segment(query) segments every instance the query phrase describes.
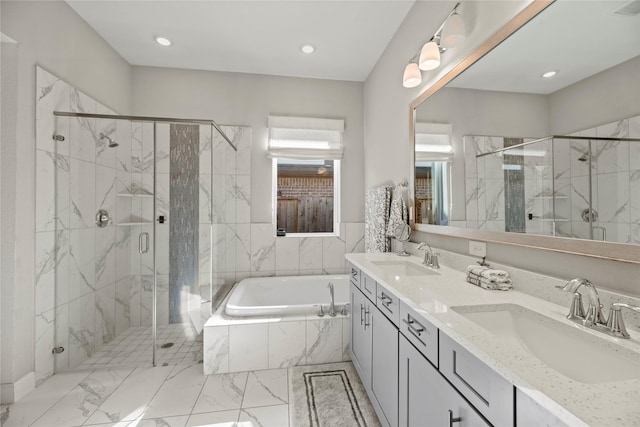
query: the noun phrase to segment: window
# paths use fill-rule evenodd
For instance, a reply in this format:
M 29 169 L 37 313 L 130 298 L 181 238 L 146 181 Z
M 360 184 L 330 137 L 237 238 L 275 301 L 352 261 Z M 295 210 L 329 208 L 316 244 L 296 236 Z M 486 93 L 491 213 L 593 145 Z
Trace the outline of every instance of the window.
M 269 141 L 268 154 L 273 160 L 273 219 L 276 230 L 283 230 L 288 234 L 312 233 L 339 234 L 340 166 L 343 151 L 342 136 L 344 125 L 342 120 L 291 117 L 269 116 Z

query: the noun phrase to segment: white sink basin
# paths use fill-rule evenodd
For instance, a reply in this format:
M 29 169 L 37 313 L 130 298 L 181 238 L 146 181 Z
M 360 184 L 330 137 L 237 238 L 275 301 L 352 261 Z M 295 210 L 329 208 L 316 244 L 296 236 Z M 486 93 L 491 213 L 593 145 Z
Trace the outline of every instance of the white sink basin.
M 434 275 L 440 275 L 435 271 L 407 261 L 397 260 L 399 261 L 372 261 L 372 263 L 378 267 L 387 280 L 399 280 L 403 277 L 412 277 Z
M 576 327 L 565 324 L 517 305 L 507 304 L 466 306 L 451 307 L 453 310 L 500 338 L 523 349 L 556 371 L 576 381 L 593 384 L 640 378 L 640 354 L 583 331 Z

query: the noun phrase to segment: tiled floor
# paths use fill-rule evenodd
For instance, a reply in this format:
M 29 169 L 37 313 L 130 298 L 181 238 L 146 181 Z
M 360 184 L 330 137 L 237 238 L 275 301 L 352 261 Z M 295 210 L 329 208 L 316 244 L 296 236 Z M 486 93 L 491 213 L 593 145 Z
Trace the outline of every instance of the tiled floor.
M 152 360 L 152 339 L 150 327 L 133 327 L 128 329 L 81 364 L 78 369 L 114 368 L 131 367 L 150 367 Z M 172 324 L 158 327 L 157 335 L 156 366 L 198 363 L 202 361 L 202 334 L 198 335 L 194 329 L 188 324 Z M 173 343 L 169 348 L 161 348 L 162 344 Z
M 2 427 L 30 426 L 39 427 L 104 426 L 171 427 L 202 426 L 229 427 L 236 426 L 289 427 L 289 390 L 287 369 L 278 369 L 206 376 L 202 374 L 202 364 L 180 365 L 151 368 L 117 368 L 67 372 L 55 375 L 17 403 L 3 408 Z

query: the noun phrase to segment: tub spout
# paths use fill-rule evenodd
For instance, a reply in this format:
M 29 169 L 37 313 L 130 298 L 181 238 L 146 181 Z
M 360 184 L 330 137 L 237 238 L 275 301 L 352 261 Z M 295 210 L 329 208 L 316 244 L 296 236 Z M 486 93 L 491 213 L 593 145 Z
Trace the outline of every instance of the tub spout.
M 332 282 L 328 283 L 328 287 L 330 291 L 330 300 L 329 313 L 328 313 L 330 317 L 335 317 L 336 315 L 335 305 L 334 296 L 334 286 Z

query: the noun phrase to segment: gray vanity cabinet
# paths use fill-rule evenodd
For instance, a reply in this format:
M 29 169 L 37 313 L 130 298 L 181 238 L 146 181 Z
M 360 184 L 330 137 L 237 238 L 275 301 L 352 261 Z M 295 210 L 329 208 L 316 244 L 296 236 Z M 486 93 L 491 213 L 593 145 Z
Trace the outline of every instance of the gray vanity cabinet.
M 438 371 L 404 336 L 400 335 L 399 346 L 399 427 L 406 427 L 490 427 L 489 423 L 485 421 L 465 399 L 440 375 Z
M 372 344 L 371 312 L 372 304 L 353 283 L 350 286 L 350 304 L 351 308 L 350 325 L 351 345 L 352 361 L 358 372 L 365 388 L 369 389 L 371 384 L 371 366 Z
M 372 335 L 372 374 L 371 389 L 384 415 L 385 421 L 381 420 L 383 425 L 387 424 L 392 427 L 398 427 L 398 330 L 376 307 L 372 307 L 371 311 Z

